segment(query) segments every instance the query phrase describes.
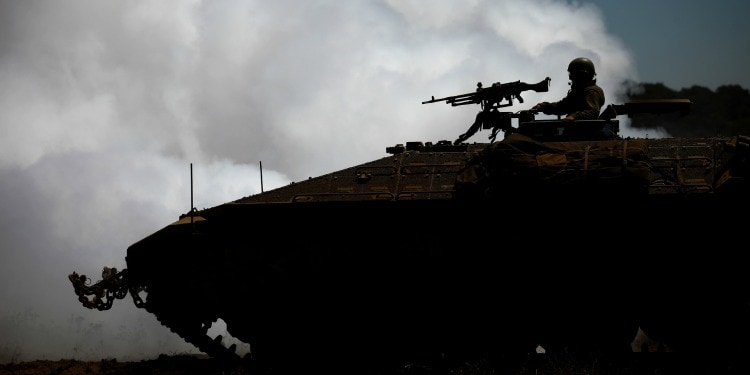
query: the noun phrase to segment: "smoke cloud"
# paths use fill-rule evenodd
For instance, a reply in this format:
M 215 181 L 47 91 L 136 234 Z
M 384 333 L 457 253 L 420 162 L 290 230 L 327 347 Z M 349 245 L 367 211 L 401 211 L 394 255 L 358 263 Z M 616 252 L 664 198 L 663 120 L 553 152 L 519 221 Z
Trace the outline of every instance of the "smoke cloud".
M 556 0 L 504 1 L 475 0 L 462 2 L 385 0 L 341 1 L 117 1 L 75 0 L 63 1 L 0 1 L 0 213 L 0 363 L 38 359 L 143 359 L 165 354 L 198 352 L 127 297 L 105 312 L 85 310 L 78 301 L 66 276 L 75 270 L 98 281 L 103 266 L 125 268 L 126 247 L 169 224 L 190 209 L 190 164 L 194 172 L 194 207 L 205 208 L 261 192 L 260 163 L 266 190 L 385 156 L 385 147 L 409 141 L 453 140 L 470 126 L 479 107 L 420 103 L 433 95 L 440 97 L 474 91 L 477 82 L 538 82 L 548 76 L 552 79 L 549 93 L 526 92 L 511 110 L 527 109 L 540 101 L 558 100 L 568 91 L 566 66 L 571 59 L 584 55 L 594 61 L 609 104 L 621 102 L 621 82 L 638 79 L 634 61 L 620 39 L 608 34 L 601 12 L 595 6 Z M 470 141 L 484 142 L 489 133 L 479 132 Z

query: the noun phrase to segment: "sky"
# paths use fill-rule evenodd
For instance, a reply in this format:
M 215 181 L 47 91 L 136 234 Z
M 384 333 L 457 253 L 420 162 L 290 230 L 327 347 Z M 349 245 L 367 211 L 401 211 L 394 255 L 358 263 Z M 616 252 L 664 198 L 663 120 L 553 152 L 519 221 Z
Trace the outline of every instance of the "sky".
M 266 1 L 244 0 L 198 1 L 0 0 L 0 243 L 0 364 L 36 359 L 133 360 L 198 351 L 137 307 L 129 296 L 104 312 L 87 310 L 78 301 L 66 276 L 74 271 L 99 281 L 103 266 L 125 268 L 126 247 L 174 221 L 191 207 L 191 165 L 195 208 L 205 208 L 386 156 L 385 148 L 410 141 L 453 140 L 470 126 L 479 107 L 420 103 L 426 99 L 472 92 L 478 83 L 521 81 L 532 84 L 551 77 L 549 93 L 525 92 L 510 110 L 528 109 L 537 102 L 558 100 L 568 91 L 567 63 L 575 57 L 589 57 L 596 65 L 598 82 L 605 90 L 608 104 L 622 102 L 623 81 L 661 83 L 675 90 L 697 85 L 713 89 L 730 83 L 750 88 L 750 23 L 743 22 L 750 9 L 748 1 L 680 1 L 438 0 Z M 468 141 L 487 142 L 488 131 L 478 133 Z M 637 135 L 622 118 L 623 135 Z

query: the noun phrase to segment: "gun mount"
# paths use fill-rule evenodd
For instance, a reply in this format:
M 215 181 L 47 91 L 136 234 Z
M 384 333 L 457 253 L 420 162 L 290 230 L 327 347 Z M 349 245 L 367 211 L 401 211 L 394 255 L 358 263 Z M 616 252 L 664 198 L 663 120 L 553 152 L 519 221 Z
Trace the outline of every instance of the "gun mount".
M 579 350 L 600 353 L 626 353 L 639 327 L 682 352 L 744 356 L 748 355 L 748 277 L 742 252 L 721 242 L 722 237 L 745 232 L 745 223 L 735 217 L 750 208 L 748 136 L 649 139 L 620 137 L 617 116 L 643 111 L 690 110 L 689 100 L 628 103 L 607 108 L 601 119 L 582 122 L 535 120 L 529 112 L 497 115 L 520 120 L 518 125 L 489 123 L 507 132 L 503 140 L 491 143 L 437 142 L 409 142 L 386 148 L 388 156 L 203 210 L 193 210 L 127 248 L 127 270 L 104 269 L 103 280 L 90 286 L 86 277 L 73 272 L 69 278 L 84 307 L 106 310 L 129 292 L 137 306 L 155 315 L 164 325 L 212 357 L 237 358 L 236 347 L 227 347 L 205 333 L 220 318 L 234 337 L 250 345 L 249 362 L 275 368 L 337 364 L 394 363 L 419 352 L 458 362 L 473 358 L 513 358 L 512 353 L 523 356 L 539 344 L 548 350 Z M 499 95 L 435 99 L 458 105 L 479 101 L 493 110 L 498 98 L 515 95 L 518 86 Z M 249 241 L 255 233 L 279 233 L 283 235 L 264 241 Z

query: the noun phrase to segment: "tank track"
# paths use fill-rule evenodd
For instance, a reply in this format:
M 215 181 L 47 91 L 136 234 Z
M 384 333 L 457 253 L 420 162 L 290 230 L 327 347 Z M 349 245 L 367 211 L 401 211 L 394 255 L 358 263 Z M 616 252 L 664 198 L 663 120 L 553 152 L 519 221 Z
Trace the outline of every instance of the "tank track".
M 213 358 L 223 361 L 228 361 L 234 363 L 242 361 L 249 361 L 251 358 L 250 352 L 243 357 L 236 353 L 236 344 L 233 344 L 229 347 L 225 347 L 222 343 L 223 336 L 219 335 L 212 339 L 207 332 L 218 318 L 218 315 L 212 319 L 208 318 L 196 319 L 195 316 L 165 309 L 156 308 L 147 305 L 146 310 L 155 315 L 158 321 L 163 325 L 178 335 L 187 342 L 193 345 L 202 352 Z
M 236 353 L 236 343 L 226 348 L 222 343 L 223 336 L 219 335 L 212 339 L 207 333 L 213 323 L 218 319 L 218 315 L 205 313 L 201 316 L 186 314 L 175 309 L 169 308 L 170 304 L 162 303 L 157 306 L 152 302 L 154 298 L 147 298 L 145 302 L 139 292 L 149 293 L 147 287 L 135 287 L 129 284 L 127 268 L 119 272 L 116 268 L 103 267 L 102 280 L 92 285 L 88 277 L 74 272 L 68 276 L 81 303 L 89 309 L 96 309 L 101 311 L 111 309 L 114 299 L 123 299 L 129 292 L 137 308 L 143 308 L 154 315 L 160 323 L 209 356 L 220 360 L 233 362 L 250 359 L 250 352 L 243 357 Z

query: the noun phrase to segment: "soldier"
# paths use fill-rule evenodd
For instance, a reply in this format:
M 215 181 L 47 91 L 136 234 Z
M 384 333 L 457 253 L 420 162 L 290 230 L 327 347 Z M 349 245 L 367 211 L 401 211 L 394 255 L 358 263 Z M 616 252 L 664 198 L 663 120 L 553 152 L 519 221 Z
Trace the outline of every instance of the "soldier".
M 541 112 L 548 114 L 565 115 L 564 121 L 583 120 L 593 120 L 598 119 L 601 109 L 605 102 L 605 97 L 602 88 L 596 84 L 595 78 L 596 74 L 593 62 L 589 58 L 580 57 L 574 59 L 569 63 L 568 70 L 571 83 L 571 88 L 563 99 L 557 102 L 541 102 L 531 108 L 531 112 Z

